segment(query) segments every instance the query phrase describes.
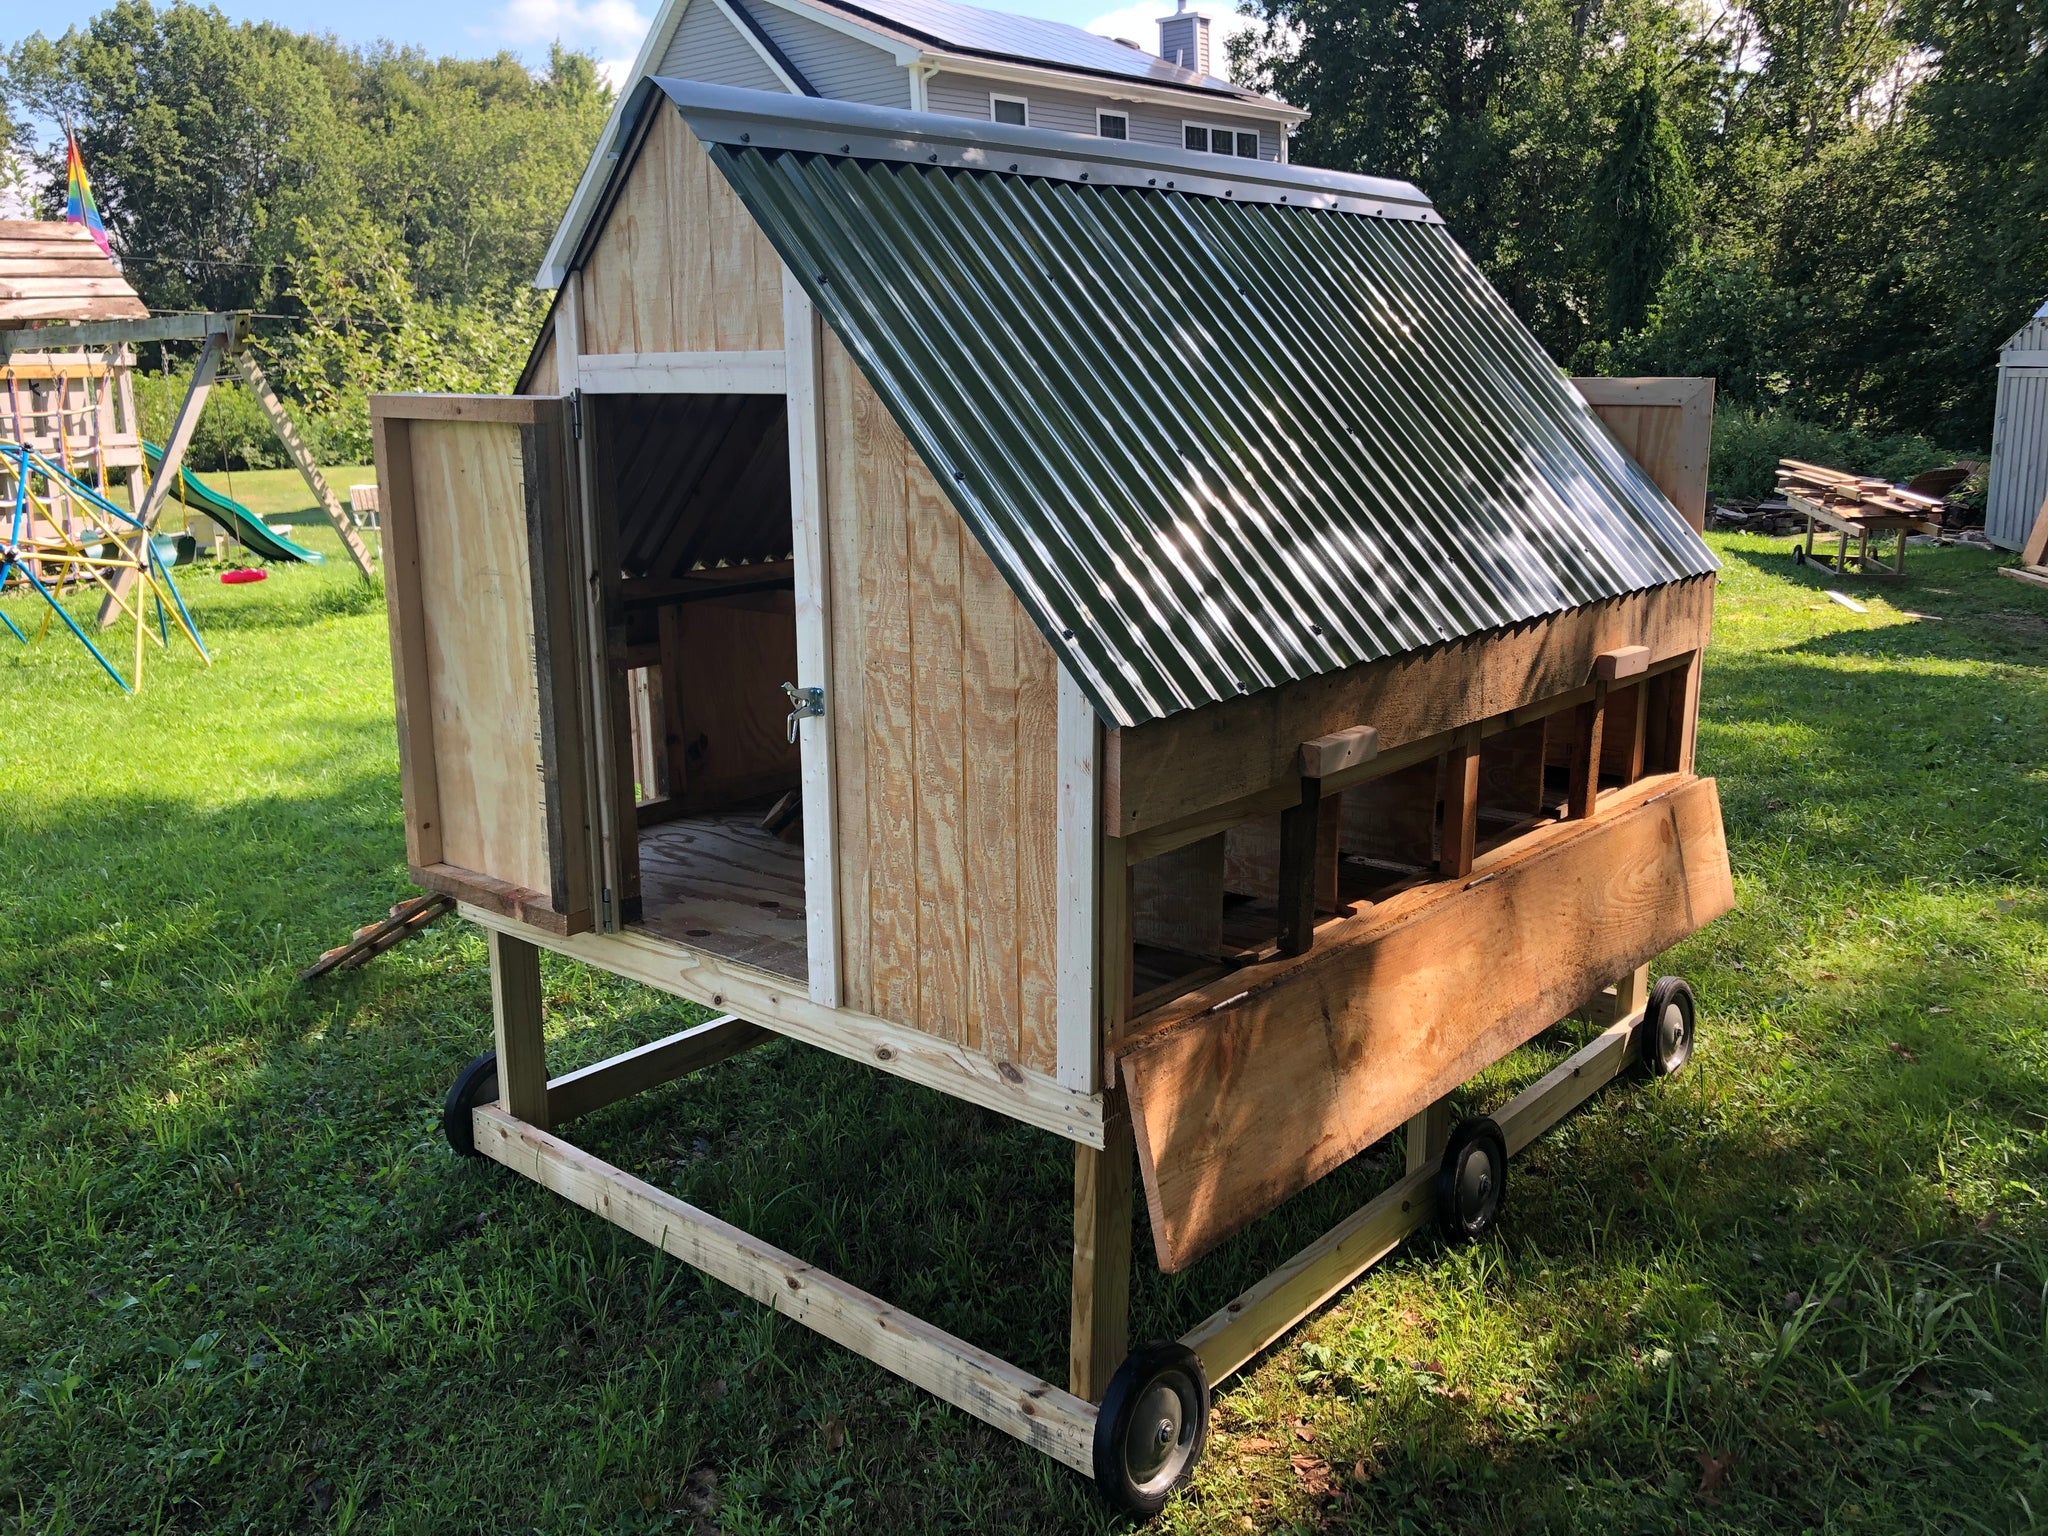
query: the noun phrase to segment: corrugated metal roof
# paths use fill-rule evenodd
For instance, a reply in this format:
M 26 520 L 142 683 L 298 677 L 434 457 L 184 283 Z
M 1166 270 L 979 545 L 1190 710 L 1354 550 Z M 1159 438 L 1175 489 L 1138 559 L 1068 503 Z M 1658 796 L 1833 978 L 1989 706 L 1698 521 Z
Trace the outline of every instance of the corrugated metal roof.
M 1247 101 L 1272 104 L 1269 98 L 1066 23 L 958 4 L 956 0 L 814 0 L 827 8 L 887 26 L 916 40 L 967 53 L 1020 62 L 1044 64 L 1101 75 L 1124 76 L 1157 84 L 1238 96 Z
M 1719 562 L 1612 439 L 1411 187 L 1053 134 L 661 81 L 1104 717 L 1123 726 L 1714 571 Z

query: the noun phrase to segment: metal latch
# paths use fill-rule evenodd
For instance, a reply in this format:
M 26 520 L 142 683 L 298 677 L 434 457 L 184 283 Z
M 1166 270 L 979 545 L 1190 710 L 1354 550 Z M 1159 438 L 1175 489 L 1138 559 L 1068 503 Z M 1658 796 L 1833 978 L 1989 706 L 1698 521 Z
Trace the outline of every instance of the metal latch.
M 787 719 L 787 740 L 792 744 L 796 742 L 799 721 L 807 717 L 822 717 L 825 712 L 824 690 L 818 687 L 800 688 L 792 682 L 784 682 L 782 688 L 792 707 Z

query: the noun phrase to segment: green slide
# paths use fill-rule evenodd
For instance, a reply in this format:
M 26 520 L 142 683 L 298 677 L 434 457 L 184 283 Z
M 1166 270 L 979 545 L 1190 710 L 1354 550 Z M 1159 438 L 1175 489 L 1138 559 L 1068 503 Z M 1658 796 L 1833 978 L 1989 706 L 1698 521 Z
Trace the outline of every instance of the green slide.
M 259 517 L 237 502 L 213 490 L 181 466 L 178 482 L 172 492 L 189 508 L 197 510 L 212 518 L 233 534 L 249 549 L 266 559 L 324 563 L 324 555 L 271 532 Z M 143 448 L 153 473 L 161 467 L 163 450 L 156 444 L 144 442 Z

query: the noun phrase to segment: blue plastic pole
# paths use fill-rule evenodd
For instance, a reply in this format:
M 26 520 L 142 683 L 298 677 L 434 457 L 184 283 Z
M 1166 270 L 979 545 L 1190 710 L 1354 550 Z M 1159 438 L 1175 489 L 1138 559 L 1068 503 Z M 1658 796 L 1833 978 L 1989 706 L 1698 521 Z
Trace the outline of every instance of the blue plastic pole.
M 133 690 L 119 675 L 99 650 L 52 595 L 26 566 L 17 561 L 11 561 L 0 567 L 0 582 L 4 582 L 6 571 L 10 566 L 20 571 L 39 593 L 124 692 L 132 694 Z

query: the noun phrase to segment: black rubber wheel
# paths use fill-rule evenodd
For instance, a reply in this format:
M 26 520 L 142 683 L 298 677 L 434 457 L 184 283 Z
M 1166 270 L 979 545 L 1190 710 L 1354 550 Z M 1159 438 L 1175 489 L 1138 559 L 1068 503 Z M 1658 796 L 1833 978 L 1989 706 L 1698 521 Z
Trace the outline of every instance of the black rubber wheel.
M 496 1051 L 488 1051 L 474 1058 L 457 1074 L 446 1095 L 441 1121 L 443 1132 L 452 1149 L 461 1156 L 473 1158 L 480 1155 L 475 1148 L 471 1110 L 479 1106 L 496 1100 L 499 1093 Z
M 1135 1348 L 1113 1375 L 1101 1403 L 1094 1436 L 1094 1469 L 1098 1488 L 1106 1500 L 1124 1513 L 1143 1518 L 1157 1514 L 1199 1461 L 1205 1447 L 1211 1402 L 1209 1386 L 1198 1356 L 1178 1341 L 1155 1341 Z
M 1505 1192 L 1507 1153 L 1503 1133 L 1490 1117 L 1477 1117 L 1462 1121 L 1452 1130 L 1436 1178 L 1436 1203 L 1439 1228 L 1447 1241 L 1454 1243 L 1472 1242 L 1488 1234 L 1497 1223 Z
M 1695 1042 L 1696 999 L 1687 981 L 1669 975 L 1658 980 L 1651 989 L 1641 1026 L 1640 1058 L 1647 1073 L 1654 1077 L 1670 1076 L 1681 1070 L 1690 1060 Z
M 1803 545 L 1795 545 L 1792 555 L 1795 564 L 1802 565 L 1807 563 L 1808 557 Z

